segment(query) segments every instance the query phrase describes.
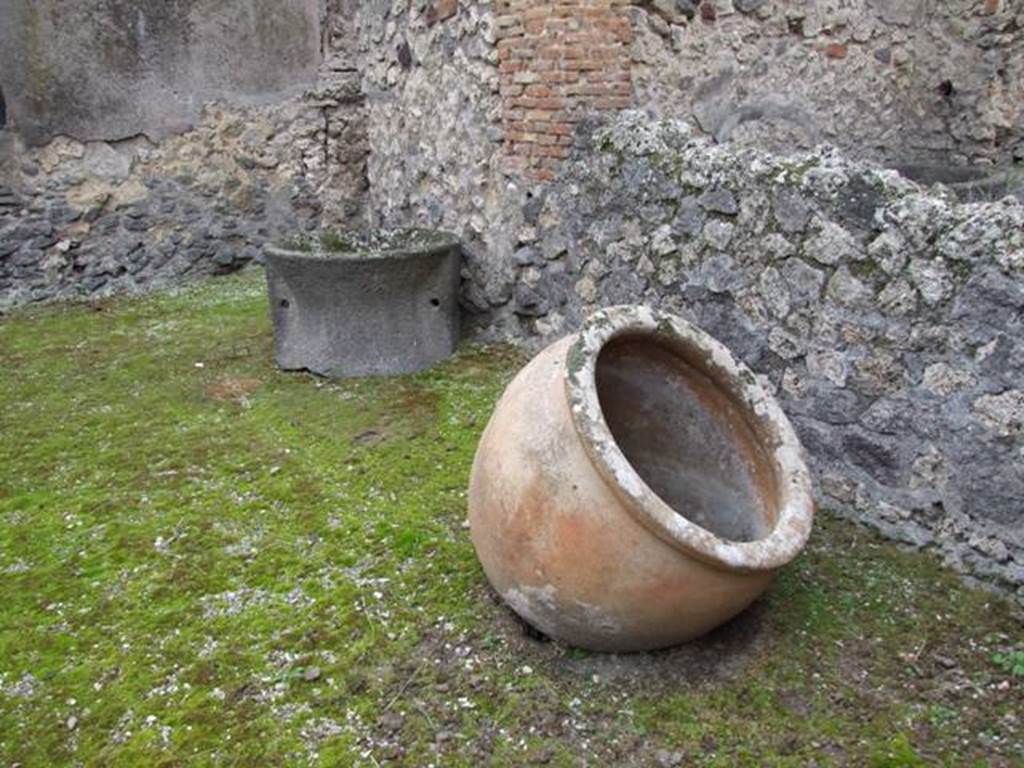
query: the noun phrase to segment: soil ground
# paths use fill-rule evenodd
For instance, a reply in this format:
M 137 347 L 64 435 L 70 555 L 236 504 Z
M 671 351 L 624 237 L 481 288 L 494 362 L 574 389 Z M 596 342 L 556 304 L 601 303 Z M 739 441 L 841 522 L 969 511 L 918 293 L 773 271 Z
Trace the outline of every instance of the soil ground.
M 464 527 L 466 483 L 477 439 L 501 390 L 525 360 L 515 349 L 466 346 L 449 362 L 419 375 L 388 379 L 331 382 L 275 370 L 262 278 L 253 272 L 166 294 L 16 311 L 0 323 L 0 766 L 164 766 L 249 765 L 570 766 L 1024 766 L 1024 634 L 1017 609 L 999 597 L 967 588 L 927 552 L 907 552 L 823 510 L 807 550 L 748 612 L 698 642 L 655 654 L 594 655 L 540 638 L 502 606 L 486 584 Z

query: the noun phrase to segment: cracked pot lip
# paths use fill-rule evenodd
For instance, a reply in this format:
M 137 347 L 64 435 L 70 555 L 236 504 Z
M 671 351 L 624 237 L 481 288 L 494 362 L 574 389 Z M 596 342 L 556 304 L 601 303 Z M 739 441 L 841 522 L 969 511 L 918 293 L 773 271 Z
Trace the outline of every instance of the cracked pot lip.
M 744 572 L 774 570 L 791 561 L 801 551 L 810 533 L 814 511 L 811 480 L 796 433 L 774 398 L 761 385 L 751 370 L 735 359 L 726 347 L 707 333 L 677 317 L 642 306 L 616 306 L 597 311 L 582 326 L 566 355 L 565 386 L 573 424 L 595 468 L 638 522 L 669 545 L 720 569 Z M 610 340 L 626 335 L 647 337 L 664 343 L 675 351 L 687 350 L 700 360 L 701 369 L 738 405 L 761 442 L 775 478 L 777 514 L 770 532 L 765 537 L 743 543 L 724 539 L 680 515 L 645 482 L 618 445 L 605 418 L 598 396 L 596 372 L 599 353 Z

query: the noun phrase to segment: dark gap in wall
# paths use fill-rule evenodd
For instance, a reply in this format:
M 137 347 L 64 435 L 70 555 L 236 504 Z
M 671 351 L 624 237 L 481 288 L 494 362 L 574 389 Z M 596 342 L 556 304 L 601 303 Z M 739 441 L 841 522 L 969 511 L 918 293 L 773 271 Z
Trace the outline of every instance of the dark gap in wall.
M 411 49 L 407 42 L 402 42 L 397 49 L 397 59 L 402 68 L 407 71 L 412 67 L 413 59 Z
M 7 120 L 6 117 L 6 105 L 2 86 L 0 86 L 0 129 L 5 128 Z

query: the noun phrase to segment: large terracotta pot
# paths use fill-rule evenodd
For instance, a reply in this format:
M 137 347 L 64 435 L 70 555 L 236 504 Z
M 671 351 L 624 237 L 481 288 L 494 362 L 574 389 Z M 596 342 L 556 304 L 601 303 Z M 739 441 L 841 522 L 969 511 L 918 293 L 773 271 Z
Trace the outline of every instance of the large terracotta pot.
M 683 320 L 642 307 L 613 307 L 593 314 L 578 333 L 558 341 L 536 356 L 508 386 L 483 434 L 473 466 L 469 492 L 469 518 L 473 543 L 491 584 L 523 619 L 543 632 L 577 646 L 596 650 L 633 651 L 665 647 L 699 636 L 743 610 L 769 585 L 774 571 L 794 558 L 806 543 L 813 517 L 811 482 L 795 432 L 774 400 L 720 342 Z

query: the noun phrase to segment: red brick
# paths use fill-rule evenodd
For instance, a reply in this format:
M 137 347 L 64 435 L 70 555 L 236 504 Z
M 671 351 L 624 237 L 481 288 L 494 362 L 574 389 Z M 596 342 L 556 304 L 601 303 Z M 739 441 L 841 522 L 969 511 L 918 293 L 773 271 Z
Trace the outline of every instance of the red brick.
M 826 45 L 821 48 L 822 51 L 827 57 L 835 59 L 842 59 L 846 57 L 847 53 L 847 47 L 845 44 L 833 42 Z
M 590 112 L 625 108 L 631 104 L 632 92 L 631 67 L 628 46 L 633 38 L 629 16 L 630 0 L 497 0 L 500 91 L 503 107 L 502 119 L 507 157 L 515 159 L 505 167 L 508 173 L 542 181 L 555 178 L 574 141 L 575 125 Z
M 526 86 L 525 90 L 525 94 L 527 97 L 550 98 L 556 97 L 558 94 L 545 84 L 534 83 Z

